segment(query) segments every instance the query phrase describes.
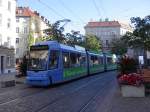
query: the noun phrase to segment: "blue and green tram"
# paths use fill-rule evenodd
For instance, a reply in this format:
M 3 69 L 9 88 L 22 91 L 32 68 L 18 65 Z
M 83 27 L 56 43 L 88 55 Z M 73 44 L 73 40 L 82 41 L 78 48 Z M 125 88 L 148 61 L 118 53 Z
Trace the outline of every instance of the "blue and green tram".
M 117 65 L 116 61 L 113 57 L 113 54 L 107 53 L 105 54 L 106 58 L 105 60 L 106 62 L 106 70 L 108 71 L 117 69 Z
M 82 49 L 78 47 L 78 48 L 67 46 L 54 41 L 49 41 L 45 42 L 42 42 L 33 46 L 31 46 L 30 51 L 30 56 L 28 66 L 27 76 L 26 80 L 27 84 L 32 85 L 46 86 L 52 84 L 58 83 L 69 80 L 74 79 L 78 77 L 84 76 L 88 74 L 87 71 L 87 57 L 86 52 L 82 47 Z
M 59 42 L 53 41 L 47 41 L 43 42 L 40 42 L 35 45 L 30 47 L 30 53 L 28 63 L 28 67 L 26 81 L 27 84 L 35 86 L 47 86 L 53 84 L 59 83 L 70 80 L 85 76 L 90 75 L 104 71 L 105 71 L 105 61 L 104 54 L 102 53 L 96 53 L 90 52 L 85 50 L 85 48 L 77 46 L 73 47 L 58 43 Z
M 88 64 L 89 68 L 89 74 L 92 74 L 102 72 L 104 71 L 104 55 L 102 53 L 98 53 L 88 52 L 88 56 L 89 66 Z

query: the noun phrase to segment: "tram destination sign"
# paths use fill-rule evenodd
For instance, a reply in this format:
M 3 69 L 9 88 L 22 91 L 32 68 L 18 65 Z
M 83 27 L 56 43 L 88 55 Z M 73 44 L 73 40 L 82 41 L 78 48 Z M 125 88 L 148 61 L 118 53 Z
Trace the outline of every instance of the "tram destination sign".
M 48 50 L 48 45 L 40 45 L 36 46 L 32 46 L 31 45 L 30 50 Z

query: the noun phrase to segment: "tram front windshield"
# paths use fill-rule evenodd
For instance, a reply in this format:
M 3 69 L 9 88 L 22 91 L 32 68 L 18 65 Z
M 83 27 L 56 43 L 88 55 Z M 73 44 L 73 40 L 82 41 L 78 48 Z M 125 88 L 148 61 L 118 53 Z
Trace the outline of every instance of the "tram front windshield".
M 28 66 L 28 70 L 34 70 L 32 71 L 36 70 L 34 71 L 46 70 L 47 63 L 48 57 L 48 50 L 31 50 L 30 53 L 30 58 Z

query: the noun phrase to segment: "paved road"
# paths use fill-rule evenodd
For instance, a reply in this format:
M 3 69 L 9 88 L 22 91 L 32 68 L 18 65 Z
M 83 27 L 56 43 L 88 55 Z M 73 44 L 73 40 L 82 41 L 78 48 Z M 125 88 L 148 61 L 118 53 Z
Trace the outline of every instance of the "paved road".
M 84 78 L 71 82 L 60 85 L 50 87 L 46 88 L 37 88 L 29 87 L 25 85 L 21 84 L 16 86 L 17 87 L 6 88 L 1 92 L 0 93 L 0 112 L 134 112 L 134 111 L 138 112 L 137 108 L 139 108 L 140 112 L 142 108 L 138 105 L 137 107 L 137 104 L 142 104 L 141 100 L 148 104 L 147 105 L 146 108 L 141 112 L 149 112 L 150 106 L 149 107 L 150 101 L 148 96 L 146 100 L 144 99 L 139 99 L 127 98 L 125 99 L 121 97 L 115 78 L 116 74 L 116 72 L 106 72 L 108 73 L 103 73 L 96 75 Z

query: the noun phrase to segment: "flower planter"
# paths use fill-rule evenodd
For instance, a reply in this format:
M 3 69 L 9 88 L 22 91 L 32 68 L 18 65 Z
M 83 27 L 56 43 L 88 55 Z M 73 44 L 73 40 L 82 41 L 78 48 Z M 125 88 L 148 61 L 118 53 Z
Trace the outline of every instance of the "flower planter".
M 123 97 L 145 97 L 145 89 L 144 85 L 139 86 L 125 85 L 121 85 L 121 93 Z

